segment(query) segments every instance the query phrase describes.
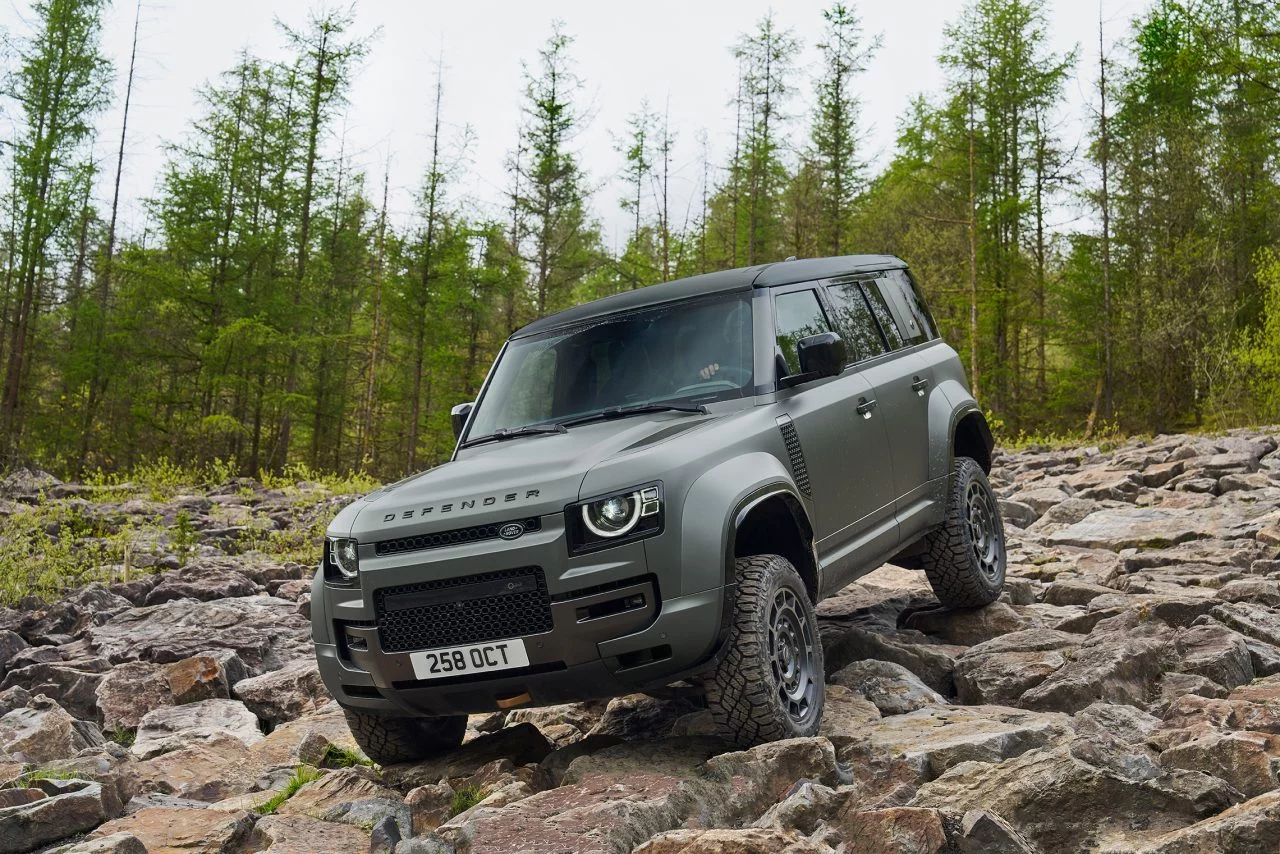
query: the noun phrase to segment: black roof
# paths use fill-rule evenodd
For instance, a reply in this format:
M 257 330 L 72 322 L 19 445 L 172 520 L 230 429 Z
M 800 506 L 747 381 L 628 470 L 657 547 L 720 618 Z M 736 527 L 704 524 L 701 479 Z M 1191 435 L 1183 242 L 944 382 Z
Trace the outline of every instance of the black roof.
M 903 261 L 892 255 L 852 255 L 780 262 L 709 273 L 623 292 L 569 308 L 534 321 L 514 333 L 511 338 L 520 338 L 568 325 L 573 325 L 606 315 L 715 293 L 776 286 L 862 272 L 907 267 Z

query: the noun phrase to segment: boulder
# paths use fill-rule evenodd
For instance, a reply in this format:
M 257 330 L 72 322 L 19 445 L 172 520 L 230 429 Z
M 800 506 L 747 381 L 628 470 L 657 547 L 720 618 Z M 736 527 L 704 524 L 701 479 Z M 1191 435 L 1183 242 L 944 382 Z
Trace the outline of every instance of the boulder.
M 1160 763 L 1167 767 L 1206 772 L 1224 780 L 1247 797 L 1253 797 L 1276 789 L 1280 781 L 1280 736 L 1265 733 L 1245 732 L 1214 732 L 1174 746 L 1160 753 Z
M 993 706 L 931 706 L 912 713 L 887 717 L 841 747 L 838 757 L 851 767 L 857 780 L 867 788 L 869 794 L 887 794 L 897 787 L 908 796 L 920 784 L 937 777 L 951 767 L 968 761 L 997 762 L 1039 748 L 1064 742 L 1072 736 L 1071 719 L 1064 715 Z
M 1007 820 L 1034 844 L 1049 851 L 1086 849 L 1142 826 L 1151 836 L 1189 824 L 1228 807 L 1236 793 L 1221 780 L 1193 771 L 1173 771 L 1153 779 L 1130 779 L 1112 770 L 1097 767 L 1081 759 L 1066 747 L 1033 750 L 995 765 L 973 762 L 961 764 L 920 788 L 910 805 L 950 810 L 989 809 Z
M 296 719 L 309 712 L 315 711 L 329 702 L 330 698 L 322 682 L 314 659 L 304 659 L 290 663 L 283 668 L 238 681 L 231 692 L 263 721 L 272 726 Z
M 88 630 L 88 641 L 95 650 L 113 664 L 137 660 L 168 664 L 219 649 L 234 651 L 252 674 L 278 669 L 288 662 L 312 657 L 309 622 L 298 615 L 292 602 L 264 595 L 204 602 L 177 600 L 158 605 L 128 610 L 104 625 Z
M 138 837 L 126 832 L 117 832 L 104 837 L 90 839 L 60 850 L 58 854 L 148 854 L 146 847 Z
M 923 683 L 910 671 L 898 664 L 874 660 L 857 661 L 838 671 L 829 678 L 828 683 L 847 687 L 875 705 L 881 715 L 905 714 L 929 705 L 946 705 L 946 699 Z
M 832 849 L 810 841 L 795 831 L 766 828 L 745 828 L 741 829 L 680 829 L 659 833 L 634 850 L 634 854 L 821 854 Z
M 0 692 L 19 686 L 31 694 L 43 694 L 53 699 L 79 720 L 92 721 L 98 719 L 96 688 L 111 669 L 111 665 L 100 657 L 87 653 L 82 643 L 59 647 L 39 647 L 34 649 L 47 652 L 48 656 L 42 660 L 27 663 L 22 661 L 22 652 L 15 656 L 10 669 L 0 687 Z
M 211 803 L 256 790 L 259 778 L 268 770 L 240 739 L 227 733 L 213 732 L 208 738 L 132 765 L 132 776 L 140 790 Z
M 466 778 L 482 766 L 497 759 L 509 759 L 513 764 L 520 765 L 539 762 L 551 752 L 552 746 L 536 727 L 528 723 L 522 723 L 483 735 L 444 755 L 420 762 L 389 766 L 383 770 L 385 778 L 394 785 L 410 788 L 449 779 Z
M 230 852 L 246 841 L 254 824 L 254 816 L 246 811 L 229 811 L 175 807 L 150 807 L 101 825 L 90 836 L 90 841 L 107 838 L 123 833 L 136 837 L 150 854 L 187 851 L 196 852 Z
M 231 688 L 248 675 L 247 668 L 234 652 L 225 649 L 190 657 L 166 666 L 165 675 L 171 695 L 178 705 L 206 699 L 226 699 L 231 697 Z
M 258 820 L 249 835 L 248 841 L 249 851 L 268 851 L 274 854 L 313 854 L 317 852 L 364 852 L 369 850 L 370 836 L 369 831 L 347 824 L 333 823 L 302 815 L 271 815 Z
M 1027 708 L 1071 712 L 1078 711 L 1098 700 L 1131 705 L 1143 703 L 1153 692 L 1153 686 L 1160 675 L 1176 661 L 1173 630 L 1159 621 L 1153 620 L 1127 631 L 1095 631 L 1072 654 L 1066 663 L 1020 696 L 1018 704 Z
M 146 596 L 144 605 L 151 606 L 181 599 L 191 599 L 206 601 L 227 598 L 252 596 L 260 591 L 258 585 L 239 572 L 221 567 L 209 566 L 196 562 L 164 575 L 161 580 Z
M 1127 548 L 1162 547 L 1196 539 L 1212 537 L 1227 539 L 1250 537 L 1259 527 L 1239 513 L 1216 507 L 1201 509 L 1183 509 L 1159 507 L 1133 507 L 1129 508 L 1104 508 L 1061 530 L 1048 534 L 1047 541 L 1050 545 L 1116 550 Z
M 442 782 L 417 787 L 409 791 L 404 800 L 410 811 L 411 817 L 410 826 L 414 837 L 431 832 L 451 818 L 454 790 L 448 783 Z
M 260 741 L 263 737 L 256 717 L 240 701 L 214 699 L 178 706 L 159 708 L 147 713 L 140 721 L 132 751 L 139 759 L 147 759 L 200 742 L 224 736 L 233 737 L 248 746 Z
M 916 630 L 900 630 L 877 621 L 860 621 L 852 623 L 819 620 L 819 627 L 824 650 L 824 663 L 829 675 L 855 661 L 871 659 L 896 663 L 913 673 L 925 684 L 939 694 L 950 695 L 954 688 L 953 674 L 956 657 L 964 652 L 964 647 L 940 642 Z
M 173 705 L 174 701 L 161 666 L 145 662 L 124 662 L 109 671 L 98 685 L 95 692 L 105 730 L 136 729 L 144 716 L 148 713 L 163 706 Z
M 71 757 L 81 750 L 104 742 L 97 728 L 75 719 L 50 698 L 38 694 L 26 707 L 13 710 L 0 718 L 0 751 L 22 761 L 38 764 Z
M 942 814 L 938 810 L 921 808 L 895 807 L 880 809 L 861 809 L 851 800 L 834 820 L 846 839 L 858 841 L 858 850 L 874 854 L 940 854 L 947 849 L 947 838 Z
M 916 630 L 959 646 L 972 646 L 1006 634 L 1030 627 L 1030 623 L 1009 605 L 998 601 L 980 608 L 962 609 L 932 608 L 913 611 L 902 620 L 903 628 Z
M 1186 854 L 1190 852 L 1280 851 L 1280 791 L 1272 791 L 1232 807 L 1218 814 L 1186 827 L 1175 830 L 1135 846 L 1132 842 L 1125 840 L 1104 849 L 1109 854 Z
M 0 630 L 0 679 L 4 676 L 14 655 L 28 646 L 27 642 L 15 632 L 7 630 Z
M 0 808 L 0 854 L 29 851 L 49 843 L 88 831 L 117 814 L 119 804 L 106 795 L 100 783 L 78 780 L 74 781 L 58 781 L 64 784 L 56 793 L 4 808 Z
M 642 694 L 634 694 L 610 699 L 597 724 L 588 729 L 588 734 L 616 736 L 625 740 L 633 740 L 664 737 L 670 733 L 675 721 L 684 715 L 697 710 L 696 706 L 687 699 L 660 699 Z
M 1079 646 L 1083 639 L 1075 634 L 1048 629 L 1030 629 L 1010 634 L 970 648 L 956 661 L 955 676 L 956 694 L 963 704 L 1017 705 L 1023 694 L 1066 666 L 1069 657 Z

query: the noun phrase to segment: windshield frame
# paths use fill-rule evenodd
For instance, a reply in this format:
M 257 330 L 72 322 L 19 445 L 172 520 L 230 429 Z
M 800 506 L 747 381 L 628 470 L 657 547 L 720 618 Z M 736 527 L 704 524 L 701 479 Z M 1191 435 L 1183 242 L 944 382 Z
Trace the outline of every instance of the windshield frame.
M 674 300 L 668 300 L 610 313 L 589 319 L 544 330 L 528 336 L 516 336 L 506 340 L 493 362 L 468 417 L 465 427 L 458 439 L 454 454 L 484 435 L 475 433 L 476 418 L 493 392 L 492 386 L 501 366 L 513 347 L 549 338 L 564 339 L 581 332 L 607 324 L 620 322 L 635 316 L 719 302 L 739 301 L 751 313 L 746 328 L 751 339 L 746 361 L 752 374 L 749 382 L 734 389 L 726 389 L 700 394 L 672 395 L 639 402 L 656 405 L 666 404 L 694 406 L 728 400 L 747 400 L 759 393 L 761 383 L 758 347 L 761 308 L 758 289 L 746 286 Z M 614 408 L 610 405 L 585 411 L 571 413 L 508 427 L 513 429 L 542 424 L 555 424 Z

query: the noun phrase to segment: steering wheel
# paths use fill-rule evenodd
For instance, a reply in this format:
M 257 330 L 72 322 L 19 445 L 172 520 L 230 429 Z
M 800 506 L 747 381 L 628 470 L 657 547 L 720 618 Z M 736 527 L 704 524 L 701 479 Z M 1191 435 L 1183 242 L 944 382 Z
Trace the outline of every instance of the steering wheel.
M 750 381 L 752 377 L 751 371 L 738 366 L 725 365 L 719 368 L 716 373 L 709 378 L 709 381 L 728 381 L 733 383 L 733 387 L 741 387 Z

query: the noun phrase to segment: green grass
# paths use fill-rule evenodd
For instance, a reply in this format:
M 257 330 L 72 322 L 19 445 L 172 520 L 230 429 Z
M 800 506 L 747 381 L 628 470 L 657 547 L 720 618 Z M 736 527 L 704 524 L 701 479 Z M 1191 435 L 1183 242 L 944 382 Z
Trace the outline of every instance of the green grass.
M 303 765 L 298 767 L 284 788 L 255 809 L 258 814 L 264 816 L 272 814 L 301 788 L 308 783 L 320 778 L 321 774 L 319 770 L 310 766 Z
M 12 605 L 28 595 L 51 602 L 71 590 L 94 581 L 112 583 L 152 571 L 137 567 L 136 557 L 172 554 L 183 564 L 198 547 L 199 537 L 192 515 L 182 510 L 171 527 L 164 527 L 159 517 L 93 513 L 93 507 L 45 499 L 35 506 L 21 509 L 9 517 L 0 516 L 0 605 Z M 283 494 L 292 507 L 292 525 L 278 530 L 273 524 L 247 530 L 236 551 L 258 550 L 274 559 L 314 565 L 319 561 L 325 528 L 336 512 L 334 497 L 367 492 L 379 485 L 371 477 L 355 473 L 328 474 L 294 464 L 278 474 L 260 473 L 258 482 Z M 94 489 L 84 496 L 89 502 L 116 503 L 139 498 L 162 502 L 184 493 L 204 493 L 216 485 L 230 483 L 240 472 L 223 461 L 185 467 L 162 461 L 140 465 L 129 472 L 91 472 L 83 481 Z M 257 492 L 245 484 L 238 490 L 247 501 Z
M 108 739 L 123 747 L 130 747 L 136 742 L 136 729 L 124 727 L 120 727 L 104 733 Z
M 458 815 L 479 803 L 483 798 L 482 790 L 476 785 L 464 785 L 455 791 L 451 803 L 451 818 Z
M 39 780 L 64 780 L 83 779 L 83 774 L 71 771 L 37 768 L 25 772 L 9 783 L 8 788 L 28 788 L 32 782 Z
M 355 752 L 331 743 L 327 748 L 320 764 L 324 768 L 347 768 L 355 766 L 371 766 L 374 764 L 369 760 L 364 758 Z

